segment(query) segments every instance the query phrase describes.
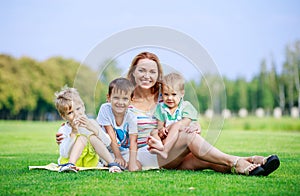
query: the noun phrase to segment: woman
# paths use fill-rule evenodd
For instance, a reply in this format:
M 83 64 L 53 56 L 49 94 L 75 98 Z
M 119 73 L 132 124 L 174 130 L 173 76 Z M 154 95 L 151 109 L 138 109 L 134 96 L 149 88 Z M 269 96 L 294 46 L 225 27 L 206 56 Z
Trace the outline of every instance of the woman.
M 266 158 L 260 156 L 248 157 L 243 158 L 223 153 L 204 140 L 197 132 L 200 128 L 196 127 L 182 128 L 178 122 L 172 125 L 177 127 L 180 130 L 186 130 L 180 132 L 179 136 L 174 146 L 170 152 L 167 159 L 157 156 L 157 160 L 159 167 L 170 169 L 188 169 L 193 170 L 212 169 L 221 172 L 226 173 L 231 171 L 235 173 L 250 175 L 267 175 L 279 167 L 279 160 L 276 155 L 265 159 Z M 147 149 L 155 147 L 156 141 L 150 134 L 151 130 L 156 128 L 157 124 L 156 120 L 153 116 L 154 110 L 159 100 L 159 81 L 161 81 L 163 73 L 161 65 L 158 58 L 154 53 L 144 52 L 137 55 L 132 62 L 127 77 L 136 87 L 135 89 L 131 109 L 137 115 L 139 136 L 138 137 L 138 144 L 139 148 L 138 153 L 139 160 L 143 166 L 152 166 L 148 164 L 155 164 L 156 155 L 151 155 Z
M 181 127 L 180 123 L 174 123 L 173 126 L 180 130 L 178 138 L 169 153 L 167 159 L 158 156 L 150 153 L 148 149 L 155 148 L 156 144 L 156 140 L 150 136 L 150 131 L 157 128 L 157 121 L 153 116 L 155 108 L 159 100 L 159 83 L 163 76 L 162 67 L 158 58 L 155 54 L 148 52 L 144 52 L 137 55 L 133 60 L 127 75 L 128 79 L 136 86 L 130 108 L 134 112 L 137 117 L 138 125 L 138 159 L 141 163 L 143 167 L 156 167 L 169 169 L 192 170 L 212 169 L 218 172 L 226 173 L 230 172 L 248 175 L 268 175 L 279 167 L 279 158 L 275 155 L 265 158 L 261 156 L 245 157 L 240 157 L 226 154 L 217 149 L 204 140 L 199 134 L 200 130 L 199 126 Z M 56 139 L 58 144 L 63 139 L 59 134 L 56 134 Z

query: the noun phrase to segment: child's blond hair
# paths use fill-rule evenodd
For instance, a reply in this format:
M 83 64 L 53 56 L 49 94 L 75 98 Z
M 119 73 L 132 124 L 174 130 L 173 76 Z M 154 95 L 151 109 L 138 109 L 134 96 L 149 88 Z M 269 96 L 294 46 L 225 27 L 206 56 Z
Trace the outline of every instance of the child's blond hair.
M 84 103 L 80 97 L 79 93 L 78 92 L 75 88 L 63 87 L 61 91 L 55 93 L 55 106 L 61 116 L 64 116 L 66 111 L 71 110 L 74 102 L 81 104 L 84 106 Z
M 180 91 L 180 92 L 184 93 L 184 85 L 185 81 L 183 77 L 180 74 L 176 73 L 171 73 L 169 74 L 168 74 L 163 77 L 162 83 L 162 87 L 163 89 L 165 85 L 166 86 L 174 90 Z

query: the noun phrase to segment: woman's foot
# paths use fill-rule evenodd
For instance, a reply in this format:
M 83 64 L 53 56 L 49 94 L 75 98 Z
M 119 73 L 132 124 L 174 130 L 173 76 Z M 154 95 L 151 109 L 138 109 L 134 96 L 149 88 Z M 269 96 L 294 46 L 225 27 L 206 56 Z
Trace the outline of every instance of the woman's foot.
M 244 159 L 239 157 L 240 158 L 237 158 L 233 164 L 232 169 L 231 168 L 232 173 L 238 174 L 242 174 L 252 176 L 261 176 L 263 175 L 265 171 L 260 165 L 261 164 L 252 164 L 248 162 L 248 161 Z
M 253 156 L 249 158 L 246 159 L 250 162 L 250 163 L 263 165 L 264 163 L 265 165 L 265 157 L 261 156 L 260 156 L 254 155 L 256 156 Z

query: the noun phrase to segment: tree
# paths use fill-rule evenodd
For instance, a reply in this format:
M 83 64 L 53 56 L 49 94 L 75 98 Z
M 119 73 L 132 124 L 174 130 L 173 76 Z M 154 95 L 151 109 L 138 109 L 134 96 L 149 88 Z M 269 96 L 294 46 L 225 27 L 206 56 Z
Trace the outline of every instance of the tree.
M 274 101 L 270 87 L 269 75 L 270 75 L 268 71 L 267 70 L 266 60 L 263 60 L 261 64 L 260 73 L 258 79 L 259 79 L 257 92 L 258 98 L 258 107 L 262 107 L 263 108 L 268 112 L 270 113 L 274 106 Z
M 257 76 L 255 76 L 251 81 L 248 86 L 248 93 L 249 97 L 248 102 L 248 110 L 252 111 L 253 113 L 257 107 L 258 108 L 259 101 L 257 100 L 259 100 L 258 91 L 259 84 L 259 80 Z
M 208 88 L 205 77 L 202 77 L 200 82 L 197 86 L 196 89 L 197 99 L 199 100 L 199 104 L 200 112 L 204 112 L 205 111 L 209 108 L 211 108 L 210 90 Z
M 21 103 L 22 105 L 21 99 L 24 98 L 22 91 L 20 87 L 20 81 L 18 80 L 19 76 L 19 70 L 20 70 L 16 60 L 13 58 L 7 55 L 0 55 L 0 99 L 1 119 L 7 119 L 11 118 L 11 114 L 15 115 L 21 110 L 22 106 Z
M 226 78 L 224 78 L 225 88 L 227 100 L 227 108 L 232 111 L 237 111 L 237 107 L 236 102 L 237 104 L 237 98 L 235 96 L 235 85 L 234 81 L 230 80 Z
M 242 108 L 248 108 L 248 94 L 247 83 L 245 79 L 243 78 L 238 78 L 236 82 L 235 83 L 236 88 L 235 89 L 235 93 L 236 106 L 235 111 L 237 111 Z
M 200 106 L 199 105 L 200 100 L 198 100 L 197 91 L 197 83 L 193 80 L 185 82 L 185 92 L 184 99 L 188 100 L 197 110 L 200 110 Z

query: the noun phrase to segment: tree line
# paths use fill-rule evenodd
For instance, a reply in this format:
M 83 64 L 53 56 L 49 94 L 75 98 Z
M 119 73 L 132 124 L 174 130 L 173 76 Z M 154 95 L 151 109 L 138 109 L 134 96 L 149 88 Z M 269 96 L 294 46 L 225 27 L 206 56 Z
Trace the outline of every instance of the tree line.
M 116 61 L 104 62 L 107 66 L 99 79 L 99 73 L 80 63 L 72 59 L 68 59 L 61 57 L 53 57 L 41 62 L 35 60 L 29 57 L 15 58 L 9 55 L 1 54 L 0 57 L 0 119 L 44 120 L 50 120 L 59 118 L 53 103 L 54 99 L 54 93 L 66 85 L 72 88 L 75 79 L 79 81 L 77 87 L 86 105 L 87 112 L 95 116 L 100 105 L 106 101 L 107 85 L 113 79 L 121 75 L 122 70 L 118 68 Z M 270 65 L 263 59 L 260 65 L 260 72 L 249 81 L 242 77 L 232 80 L 225 77 L 223 79 L 225 87 L 226 99 L 226 103 L 225 107 L 233 112 L 238 112 L 239 109 L 244 108 L 253 113 L 258 108 L 263 108 L 267 113 L 272 111 L 275 107 L 279 107 L 287 115 L 293 106 L 299 108 L 300 98 L 300 84 L 299 80 L 300 60 L 300 42 L 298 41 L 293 44 L 286 47 L 286 56 L 280 72 L 276 68 L 275 63 L 271 60 Z M 211 92 L 207 85 L 207 80 L 215 78 L 213 76 L 203 76 L 200 81 L 190 80 L 186 86 L 186 99 L 197 105 L 201 113 L 212 107 Z M 80 66 L 80 73 L 77 72 Z
M 85 92 L 86 86 L 95 85 L 90 83 L 91 78 L 97 78 L 96 72 L 72 59 L 67 59 L 60 57 L 52 57 L 42 62 L 38 62 L 32 58 L 24 57 L 17 59 L 11 56 L 2 54 L 0 57 L 0 119 L 50 120 L 59 118 L 54 105 L 54 93 L 62 89 L 62 87 L 67 86 L 72 87 L 76 77 L 85 83 L 78 89 L 85 103 L 87 103 L 87 111 L 91 112 L 91 96 Z M 96 94 L 104 94 L 99 87 L 104 86 L 99 82 Z M 81 71 L 78 75 L 77 70 L 81 65 Z
M 271 59 L 269 64 L 267 64 L 267 60 L 263 59 L 260 65 L 260 72 L 249 81 L 242 77 L 238 78 L 235 80 L 231 80 L 225 77 L 223 79 L 225 87 L 226 99 L 226 108 L 237 114 L 240 108 L 244 108 L 253 113 L 254 113 L 257 108 L 262 108 L 265 112 L 270 114 L 274 108 L 279 107 L 284 114 L 289 114 L 293 107 L 298 107 L 298 112 L 300 112 L 300 83 L 299 79 L 300 63 L 300 41 L 298 41 L 293 44 L 287 46 L 285 52 L 285 60 L 281 67 L 280 71 L 277 70 L 273 59 Z M 208 77 L 203 77 L 199 83 L 193 82 L 192 83 L 193 88 L 196 89 L 196 93 L 198 98 L 199 106 L 203 111 L 212 107 L 211 103 L 209 100 L 209 90 L 205 84 Z

